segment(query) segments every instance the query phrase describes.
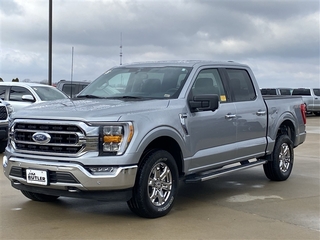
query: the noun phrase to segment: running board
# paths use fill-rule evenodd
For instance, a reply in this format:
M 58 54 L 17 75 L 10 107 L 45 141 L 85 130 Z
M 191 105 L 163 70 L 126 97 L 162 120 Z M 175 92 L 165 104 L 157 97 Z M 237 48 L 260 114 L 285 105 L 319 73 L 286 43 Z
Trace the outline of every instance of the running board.
M 246 161 L 242 162 L 242 164 L 235 166 L 223 169 L 214 170 L 212 171 L 208 171 L 194 175 L 188 176 L 184 181 L 187 183 L 193 183 L 205 181 L 215 178 L 219 177 L 219 176 L 237 171 L 242 170 L 261 165 L 265 164 L 268 161 L 264 159 L 260 159 L 253 162 Z

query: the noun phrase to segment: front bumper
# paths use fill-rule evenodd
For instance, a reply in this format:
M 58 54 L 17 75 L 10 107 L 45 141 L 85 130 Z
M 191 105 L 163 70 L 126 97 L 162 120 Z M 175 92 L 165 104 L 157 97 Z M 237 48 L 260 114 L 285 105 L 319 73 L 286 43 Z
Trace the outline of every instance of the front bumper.
M 56 193 L 52 195 L 70 196 L 70 193 L 81 196 L 84 195 L 90 195 L 90 193 L 108 191 L 126 190 L 131 189 L 134 185 L 137 172 L 137 165 L 123 166 L 113 166 L 112 171 L 98 174 L 92 174 L 83 166 L 77 163 L 70 163 L 33 160 L 24 158 L 15 157 L 11 156 L 8 160 L 4 155 L 3 164 L 3 170 L 5 175 L 11 182 L 14 187 L 21 190 L 25 190 L 29 189 L 29 191 L 47 194 L 51 191 Z M 48 185 L 40 185 L 27 183 L 26 176 L 26 169 L 44 170 L 48 172 Z M 85 194 L 84 192 L 89 192 Z

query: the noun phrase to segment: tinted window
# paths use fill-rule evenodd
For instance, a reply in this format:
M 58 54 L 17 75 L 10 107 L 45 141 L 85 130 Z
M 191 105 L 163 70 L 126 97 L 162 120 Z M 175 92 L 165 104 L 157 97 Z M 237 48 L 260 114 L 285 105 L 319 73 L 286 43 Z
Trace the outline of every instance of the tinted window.
M 84 88 L 88 86 L 86 85 L 84 85 L 80 84 L 79 89 L 80 87 L 80 91 L 84 89 Z
M 277 95 L 276 90 L 277 89 L 261 89 L 261 94 L 264 95 Z
M 255 99 L 256 97 L 255 90 L 249 75 L 247 71 L 243 69 L 226 69 L 229 79 L 229 83 L 232 93 L 233 93 L 234 101 L 251 101 Z
M 320 89 L 313 89 L 314 93 L 316 96 L 320 96 Z
M 294 89 L 292 93 L 292 95 L 298 95 L 307 96 L 311 96 L 311 94 L 310 89 L 306 89 L 300 88 L 302 89 L 298 88 L 300 89 Z
M 202 94 L 217 94 L 219 97 L 221 102 L 226 102 L 227 100 L 226 94 L 220 77 L 219 73 L 217 69 L 205 69 L 200 72 L 196 79 L 194 84 L 192 88 L 192 91 L 193 95 Z
M 35 86 L 37 87 L 32 87 L 32 88 L 37 94 L 42 101 L 48 101 L 62 99 L 69 98 L 59 90 L 53 87 L 39 86 Z
M 6 86 L 0 86 L 0 97 L 3 101 L 5 97 L 5 93 L 7 88 Z
M 13 86 L 12 86 L 10 90 L 9 96 L 9 100 L 14 101 L 23 101 L 22 98 L 23 95 L 29 95 L 33 96 L 31 92 L 27 89 L 23 87 Z
M 280 94 L 283 95 L 291 95 L 291 90 L 289 89 L 280 89 Z
M 73 84 L 63 84 L 62 91 L 68 95 L 68 97 L 69 95 L 70 97 L 72 92 L 72 97 L 73 96 L 78 93 L 80 92 L 78 91 L 77 90 L 77 86 L 79 85 Z

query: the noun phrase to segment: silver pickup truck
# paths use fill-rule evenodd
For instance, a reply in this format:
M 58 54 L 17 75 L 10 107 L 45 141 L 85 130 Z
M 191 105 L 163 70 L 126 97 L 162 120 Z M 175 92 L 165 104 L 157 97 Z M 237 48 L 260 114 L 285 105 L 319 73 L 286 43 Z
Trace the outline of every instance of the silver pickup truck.
M 310 113 L 314 113 L 316 116 L 320 116 L 320 88 L 295 88 L 297 89 L 293 89 L 292 95 L 299 96 L 301 96 L 304 103 L 305 103 L 306 107 L 306 111 Z
M 263 98 L 251 69 L 246 65 L 233 62 L 189 61 L 173 61 L 171 62 L 152 62 L 118 66 L 105 72 L 80 93 L 76 98 L 36 104 L 13 114 L 9 128 L 9 142 L 3 158 L 3 170 L 13 187 L 21 191 L 26 197 L 36 201 L 54 201 L 60 196 L 95 199 L 102 201 L 127 201 L 129 208 L 140 217 L 153 218 L 164 216 L 170 211 L 177 196 L 178 182 L 194 183 L 209 180 L 224 174 L 257 166 L 263 166 L 266 177 L 275 181 L 283 181 L 289 177 L 293 167 L 294 149 L 306 139 L 306 127 L 305 106 L 300 97 L 280 97 Z

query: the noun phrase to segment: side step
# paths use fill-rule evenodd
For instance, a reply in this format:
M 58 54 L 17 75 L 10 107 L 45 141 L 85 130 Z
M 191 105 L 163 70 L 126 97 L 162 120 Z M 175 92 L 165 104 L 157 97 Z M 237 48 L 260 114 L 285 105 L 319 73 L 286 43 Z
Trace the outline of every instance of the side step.
M 245 161 L 241 162 L 241 164 L 239 163 L 241 165 L 238 165 L 223 169 L 223 168 L 217 170 L 207 171 L 200 173 L 188 176 L 184 181 L 187 183 L 193 183 L 200 182 L 208 180 L 219 177 L 219 176 L 237 171 L 242 170 L 261 165 L 265 164 L 268 161 L 264 159 L 260 159 L 253 162 Z

